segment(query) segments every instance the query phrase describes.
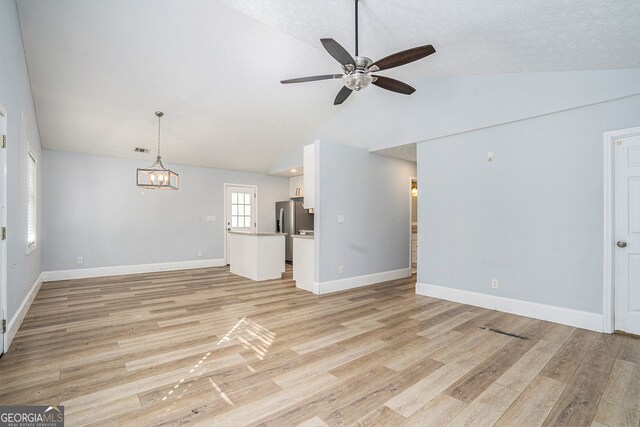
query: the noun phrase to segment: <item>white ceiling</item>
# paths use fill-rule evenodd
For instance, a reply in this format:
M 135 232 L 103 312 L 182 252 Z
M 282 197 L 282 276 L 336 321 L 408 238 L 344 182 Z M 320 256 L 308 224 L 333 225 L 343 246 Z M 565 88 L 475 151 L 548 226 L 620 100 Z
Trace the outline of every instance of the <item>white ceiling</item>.
M 391 157 L 399 158 L 405 160 L 413 162 L 417 162 L 417 156 L 416 143 L 410 143 L 412 144 L 407 144 L 374 151 L 375 153 L 386 156 Z
M 314 132 L 342 109 L 331 105 L 340 83 L 329 81 L 283 86 L 278 81 L 284 78 L 339 72 L 339 67 L 317 41 L 321 37 L 332 37 L 353 51 L 353 0 L 56 0 L 17 0 L 43 145 L 48 148 L 134 158 L 151 163 L 151 156 L 132 153 L 135 146 L 154 148 L 156 135 L 154 110 L 163 110 L 163 157 L 169 162 L 242 170 L 268 171 L 283 154 L 314 139 Z M 426 74 L 455 74 L 629 68 L 640 68 L 640 2 L 634 0 L 411 0 L 401 1 L 363 0 L 361 4 L 360 54 L 376 59 L 405 48 L 432 43 L 438 52 L 422 61 L 385 73 L 411 83 L 411 77 Z

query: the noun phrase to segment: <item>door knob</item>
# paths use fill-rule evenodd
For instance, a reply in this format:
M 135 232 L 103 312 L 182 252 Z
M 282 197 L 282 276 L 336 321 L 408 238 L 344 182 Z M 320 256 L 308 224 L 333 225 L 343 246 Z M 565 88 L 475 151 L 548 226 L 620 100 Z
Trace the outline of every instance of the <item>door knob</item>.
M 231 228 L 227 228 L 227 231 L 231 231 Z
M 618 241 L 617 244 L 617 246 L 621 248 L 625 248 L 627 245 L 627 243 L 623 241 Z

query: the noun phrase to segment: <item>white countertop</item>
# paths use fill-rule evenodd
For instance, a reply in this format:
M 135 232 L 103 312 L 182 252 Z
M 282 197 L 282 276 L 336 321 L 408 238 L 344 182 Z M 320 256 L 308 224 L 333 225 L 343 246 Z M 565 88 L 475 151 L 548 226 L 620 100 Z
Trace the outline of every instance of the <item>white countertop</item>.
M 283 237 L 287 235 L 287 233 L 266 232 L 255 232 L 235 231 L 229 231 L 230 234 L 244 235 L 251 236 L 283 236 Z
M 294 235 L 291 237 L 295 238 L 312 239 L 314 239 L 314 236 L 312 235 Z

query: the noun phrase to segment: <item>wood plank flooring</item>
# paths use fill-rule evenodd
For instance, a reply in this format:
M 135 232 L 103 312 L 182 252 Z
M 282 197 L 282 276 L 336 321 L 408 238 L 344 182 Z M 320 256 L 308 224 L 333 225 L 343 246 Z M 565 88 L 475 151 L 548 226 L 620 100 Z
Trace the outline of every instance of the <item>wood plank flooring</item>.
M 258 283 L 229 274 L 227 267 L 44 283 L 8 352 L 0 361 L 0 404 L 65 404 L 67 425 L 203 425 L 320 426 L 355 425 L 462 426 L 640 426 L 640 340 L 625 336 L 600 334 L 556 324 L 415 295 L 415 277 L 320 297 L 296 289 L 288 269 L 283 279 Z M 523 339 L 492 332 L 487 327 L 527 337 Z

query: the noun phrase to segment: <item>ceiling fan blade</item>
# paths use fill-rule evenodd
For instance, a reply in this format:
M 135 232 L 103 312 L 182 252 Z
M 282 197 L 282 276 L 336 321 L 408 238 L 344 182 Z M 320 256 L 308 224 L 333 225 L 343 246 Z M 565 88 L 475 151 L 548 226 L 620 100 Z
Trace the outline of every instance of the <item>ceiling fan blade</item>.
M 352 92 L 352 90 L 345 86 L 343 86 L 341 90 L 338 93 L 334 101 L 334 105 L 338 105 L 343 103 L 350 95 Z
M 372 84 L 387 90 L 407 95 L 409 95 L 415 92 L 415 88 L 412 87 L 407 84 L 397 80 L 391 78 L 380 76 L 372 76 L 377 78 Z
M 355 61 L 348 51 L 332 38 L 325 38 L 320 40 L 322 44 L 331 56 L 344 66 L 349 65 L 355 66 Z
M 377 66 L 379 70 L 383 70 L 393 68 L 413 62 L 435 53 L 435 48 L 431 45 L 426 45 L 398 52 L 375 62 L 370 67 Z
M 281 82 L 282 84 L 297 83 L 314 81 L 340 78 L 344 75 L 340 74 L 330 74 L 328 75 L 322 75 L 305 77 L 283 80 Z

